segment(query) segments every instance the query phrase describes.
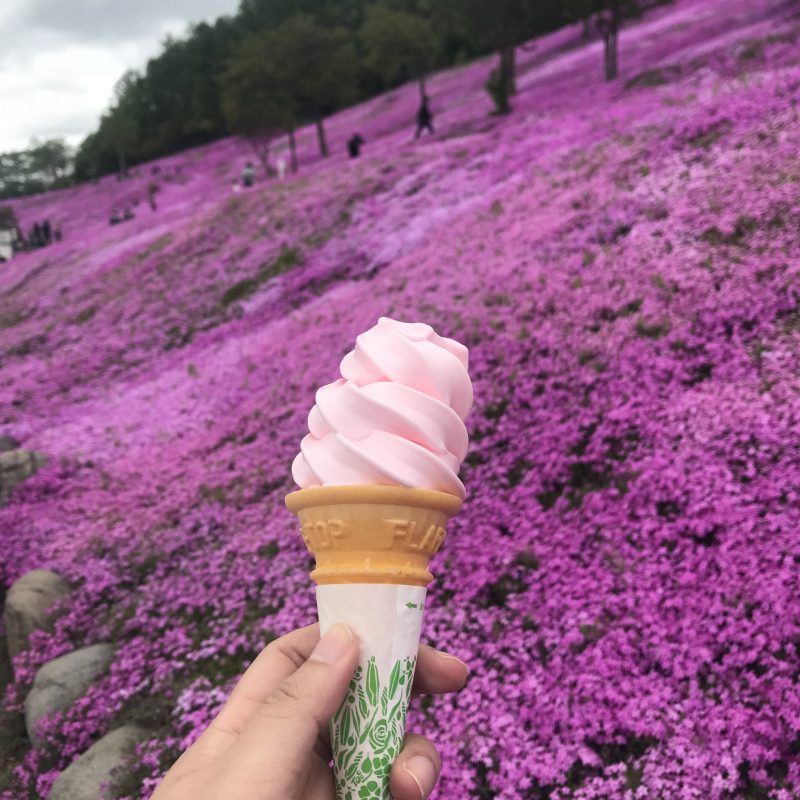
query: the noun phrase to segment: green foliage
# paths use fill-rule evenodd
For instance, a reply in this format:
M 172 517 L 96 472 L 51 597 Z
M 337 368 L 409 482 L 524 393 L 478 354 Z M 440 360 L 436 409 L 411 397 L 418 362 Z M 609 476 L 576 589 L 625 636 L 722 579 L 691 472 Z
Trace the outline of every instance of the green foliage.
M 669 320 L 666 318 L 651 320 L 641 316 L 637 321 L 635 327 L 637 335 L 643 338 L 659 339 L 669 333 L 670 327 Z
M 368 8 L 365 20 L 360 32 L 360 37 L 366 51 L 365 64 L 379 76 L 387 86 L 395 86 L 413 79 L 419 80 L 424 93 L 424 76 L 434 65 L 440 45 L 430 23 L 424 18 L 404 11 L 392 9 L 376 3 Z
M 441 0 L 442 3 L 454 5 L 454 13 L 460 13 L 463 29 L 468 37 L 477 43 L 481 48 L 498 53 L 498 64 L 490 72 L 485 87 L 495 105 L 495 113 L 504 114 L 511 112 L 509 99 L 515 92 L 515 47 L 533 36 L 555 29 L 564 22 L 560 3 L 555 0 L 541 0 L 537 3 L 530 0 Z
M 234 284 L 225 291 L 220 302 L 225 307 L 244 299 L 254 293 L 261 284 L 289 270 L 300 261 L 300 253 L 294 248 L 284 248 L 278 257 L 273 261 L 263 265 L 255 276 L 243 279 Z
M 133 70 L 127 70 L 118 81 L 114 88 L 116 103 L 102 118 L 100 129 L 103 145 L 116 154 L 118 161 L 118 169 L 120 174 L 125 174 L 127 167 L 126 156 L 135 145 L 139 138 L 139 127 L 136 109 L 137 97 L 141 77 Z
M 534 36 L 554 29 L 564 22 L 559 0 L 540 0 L 536 2 L 529 0 L 440 0 L 440 2 L 452 4 L 456 12 L 461 16 L 462 24 L 470 37 L 481 45 L 482 49 L 502 53 L 507 47 L 514 47 Z
M 71 177 L 71 153 L 65 142 L 59 139 L 40 141 L 34 140 L 28 149 L 19 151 L 0 153 L 0 198 L 9 198 L 18 197 L 69 184 Z
M 584 20 L 588 25 L 591 21 L 602 36 L 604 41 L 604 71 L 607 80 L 614 80 L 618 74 L 618 36 L 620 28 L 625 20 L 639 17 L 647 10 L 673 0 L 563 0 L 563 12 L 566 18 L 572 20 Z
M 119 92 L 113 97 L 113 106 L 103 117 L 98 128 L 81 143 L 75 158 L 75 174 L 80 181 L 105 174 L 119 167 L 119 157 L 115 147 L 117 142 L 124 141 L 126 166 L 212 140 L 226 134 L 228 130 L 223 119 L 218 78 L 233 47 L 245 37 L 245 32 L 231 17 L 222 17 L 211 25 L 204 23 L 192 26 L 185 38 L 166 37 L 161 54 L 149 61 L 142 73 L 126 73 Z M 132 127 L 136 133 L 135 137 L 130 136 Z
M 298 15 L 289 19 L 276 30 L 277 55 L 285 70 L 288 89 L 292 97 L 293 109 L 298 119 L 315 121 L 318 125 L 321 154 L 327 156 L 327 148 L 322 127 L 322 118 L 355 99 L 355 81 L 358 63 L 351 36 L 346 30 L 339 28 L 326 29 L 315 23 L 311 17 Z
M 681 66 L 676 64 L 645 70 L 639 73 L 627 81 L 625 85 L 626 89 L 641 87 L 651 88 L 666 85 L 680 78 L 682 71 Z
M 323 118 L 355 98 L 355 81 L 358 63 L 350 34 L 341 28 L 325 29 L 307 15 L 296 15 L 289 18 L 274 30 L 264 31 L 248 38 L 235 50 L 221 79 L 223 111 L 229 130 L 248 137 L 264 163 L 269 140 L 280 131 L 292 131 L 299 122 L 311 120 L 317 122 L 322 155 L 328 155 L 322 124 Z
M 85 180 L 147 160 L 233 133 L 247 137 L 265 165 L 273 137 L 308 121 L 316 122 L 321 154 L 328 154 L 323 119 L 343 106 L 410 79 L 419 79 L 423 91 L 425 73 L 489 52 L 498 53 L 498 63 L 485 84 L 498 113 L 508 113 L 515 90 L 515 47 L 525 40 L 577 19 L 592 20 L 613 39 L 613 51 L 607 52 L 607 70 L 616 70 L 616 32 L 622 20 L 664 0 L 387 0 L 240 0 L 237 14 L 192 26 L 184 38 L 167 37 L 159 54 L 139 73 L 129 71 L 120 80 L 110 108 L 102 117 L 98 129 L 85 138 L 75 156 L 75 178 Z M 0 196 L 16 196 L 48 188 L 48 181 L 9 181 L 0 155 Z M 50 163 L 35 175 L 52 175 Z
M 279 41 L 276 32 L 264 32 L 246 39 L 234 52 L 220 80 L 222 111 L 229 131 L 247 138 L 262 163 L 266 167 L 270 142 L 277 133 L 293 131 L 297 123 L 286 72 L 287 65 L 280 60 Z
M 328 0 L 241 0 L 236 15 L 192 26 L 184 38 L 167 37 L 160 53 L 139 73 L 126 73 L 99 127 L 82 141 L 75 158 L 75 177 L 83 181 L 234 132 L 247 137 L 264 163 L 273 136 L 304 122 L 316 121 L 322 154 L 328 151 L 322 119 L 342 106 L 373 95 L 394 84 L 414 78 L 422 81 L 429 70 L 455 64 L 492 50 L 499 51 L 558 25 L 564 20 L 558 0 L 535 3 L 527 0 Z M 506 55 L 503 84 L 513 90 L 513 50 Z
M 33 170 L 38 173 L 44 175 L 52 186 L 69 171 L 70 165 L 70 154 L 69 149 L 64 141 L 60 139 L 53 139 L 40 142 L 35 142 L 28 152 Z
M 21 715 L 2 709 L 0 713 L 0 786 L 10 786 L 12 773 L 24 756 L 30 746 L 25 731 L 23 719 Z M 0 637 L 0 644 L 4 649 L 3 656 L 5 659 L 5 637 Z M 10 665 L 1 665 L 0 671 L 10 670 Z

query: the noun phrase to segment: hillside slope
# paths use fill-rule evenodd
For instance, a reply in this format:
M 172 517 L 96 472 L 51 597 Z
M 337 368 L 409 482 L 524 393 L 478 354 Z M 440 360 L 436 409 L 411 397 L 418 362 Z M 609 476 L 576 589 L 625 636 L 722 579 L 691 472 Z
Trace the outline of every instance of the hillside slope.
M 438 133 L 412 143 L 415 86 L 406 87 L 336 116 L 328 129 L 336 156 L 318 160 L 311 130 L 301 133 L 301 173 L 236 194 L 230 188 L 248 152 L 233 139 L 160 161 L 160 171 L 120 183 L 113 179 L 16 203 L 24 227 L 46 217 L 64 226 L 65 241 L 0 267 L 0 430 L 51 456 L 50 466 L 16 490 L 0 514 L 0 585 L 40 565 L 59 571 L 76 587 L 69 611 L 21 657 L 8 702 L 17 705 L 39 664 L 82 643 L 115 639 L 118 657 L 109 675 L 43 731 L 56 752 L 26 752 L 5 798 L 43 797 L 55 774 L 111 726 L 137 719 L 157 734 L 131 781 L 131 796 L 147 796 L 156 778 L 214 712 L 226 687 L 267 640 L 315 617 L 307 554 L 282 501 L 316 387 L 331 380 L 355 336 L 383 315 L 426 322 L 469 345 L 476 401 L 469 423 L 472 445 L 462 474 L 470 495 L 439 557 L 422 635 L 470 662 L 473 675 L 461 695 L 416 705 L 409 724 L 438 741 L 445 763 L 439 798 L 795 798 L 800 790 L 800 600 L 800 120 L 797 4 L 775 0 L 684 0 L 623 32 L 621 80 L 602 83 L 600 45 L 567 28 L 523 49 L 514 115 L 493 119 L 484 93 L 485 63 L 438 75 L 429 82 Z M 342 142 L 356 129 L 368 140 L 361 160 L 347 161 Z M 109 208 L 138 201 L 136 220 L 109 228 Z M 145 206 L 146 186 L 153 179 L 162 185 L 155 213 Z

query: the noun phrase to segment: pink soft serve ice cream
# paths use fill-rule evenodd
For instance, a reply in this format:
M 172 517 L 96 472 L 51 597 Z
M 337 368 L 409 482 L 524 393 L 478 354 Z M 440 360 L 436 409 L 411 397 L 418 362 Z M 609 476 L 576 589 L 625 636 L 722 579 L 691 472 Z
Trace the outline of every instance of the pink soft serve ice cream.
M 293 479 L 302 488 L 324 485 L 390 485 L 437 490 L 464 497 L 464 487 L 457 474 L 467 450 L 468 438 L 464 420 L 471 408 L 473 393 L 468 371 L 468 349 L 454 340 L 440 336 L 428 325 L 381 318 L 377 325 L 357 337 L 356 346 L 340 363 L 342 378 L 319 389 L 308 420 L 309 434 L 305 436 L 292 466 Z

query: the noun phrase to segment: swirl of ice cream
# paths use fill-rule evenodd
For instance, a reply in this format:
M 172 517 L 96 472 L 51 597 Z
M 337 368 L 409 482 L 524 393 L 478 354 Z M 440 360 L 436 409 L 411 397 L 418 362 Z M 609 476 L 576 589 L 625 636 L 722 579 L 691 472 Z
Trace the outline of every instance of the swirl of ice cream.
M 324 485 L 395 485 L 437 490 L 464 497 L 464 488 L 457 474 L 469 444 L 464 419 L 471 408 L 473 392 L 468 372 L 468 349 L 454 340 L 439 336 L 430 325 L 381 318 L 377 325 L 357 337 L 356 346 L 340 363 L 342 378 L 319 389 L 308 420 L 309 434 L 305 436 L 292 466 L 293 479 L 302 488 Z

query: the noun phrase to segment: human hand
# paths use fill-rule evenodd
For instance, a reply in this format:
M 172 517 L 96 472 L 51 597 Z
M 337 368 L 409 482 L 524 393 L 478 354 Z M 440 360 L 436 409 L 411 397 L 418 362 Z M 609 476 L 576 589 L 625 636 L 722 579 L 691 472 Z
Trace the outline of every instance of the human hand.
M 153 795 L 154 800 L 336 800 L 327 725 L 344 698 L 359 658 L 359 644 L 347 626 L 335 624 L 321 640 L 317 624 L 293 632 L 269 644 L 238 682 L 225 706 L 198 740 L 177 760 Z M 390 789 L 395 800 L 425 800 L 434 788 L 442 765 L 434 745 L 422 735 L 408 734 L 390 775 Z M 424 645 L 419 648 L 414 685 L 415 693 L 444 693 L 459 690 L 467 680 L 468 667 L 458 659 Z

